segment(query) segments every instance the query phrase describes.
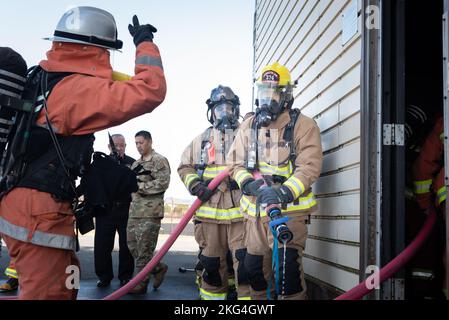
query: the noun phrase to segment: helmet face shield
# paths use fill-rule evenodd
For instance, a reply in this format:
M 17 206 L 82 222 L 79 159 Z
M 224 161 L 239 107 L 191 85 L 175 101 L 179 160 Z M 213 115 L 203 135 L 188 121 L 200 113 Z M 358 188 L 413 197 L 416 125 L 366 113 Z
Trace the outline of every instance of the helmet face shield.
M 264 83 L 258 85 L 257 97 L 259 103 L 259 107 L 267 109 L 273 114 L 278 114 L 281 110 L 281 106 L 283 105 L 282 101 L 283 99 L 282 88 L 276 84 Z

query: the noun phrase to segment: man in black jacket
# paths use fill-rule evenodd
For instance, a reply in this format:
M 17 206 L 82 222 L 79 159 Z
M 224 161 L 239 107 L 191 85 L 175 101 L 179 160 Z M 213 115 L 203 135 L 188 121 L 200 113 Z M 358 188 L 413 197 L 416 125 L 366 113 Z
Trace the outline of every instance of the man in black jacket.
M 95 244 L 94 252 L 95 262 L 95 271 L 99 279 L 97 283 L 97 287 L 105 287 L 109 285 L 114 276 L 113 271 L 111 254 L 114 246 L 115 233 L 118 232 L 119 238 L 119 271 L 118 276 L 121 286 L 125 285 L 133 276 L 134 264 L 134 260 L 128 248 L 126 233 L 129 209 L 131 198 L 130 193 L 122 196 L 113 203 L 112 208 L 106 215 L 98 215 L 96 219 Z M 129 167 L 132 165 L 135 160 L 125 154 L 126 143 L 123 135 L 119 134 L 115 134 L 111 137 L 114 146 L 109 145 L 111 156 L 115 157 L 120 163 Z

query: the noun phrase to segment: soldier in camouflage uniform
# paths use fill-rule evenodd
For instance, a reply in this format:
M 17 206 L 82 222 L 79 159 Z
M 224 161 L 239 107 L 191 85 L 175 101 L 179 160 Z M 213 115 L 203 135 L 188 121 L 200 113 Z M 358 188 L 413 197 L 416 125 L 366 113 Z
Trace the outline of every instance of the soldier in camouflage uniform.
M 137 174 L 139 189 L 137 192 L 132 194 L 127 231 L 128 246 L 132 254 L 135 259 L 136 273 L 140 272 L 152 258 L 156 246 L 162 219 L 164 215 L 164 194 L 169 185 L 170 179 L 170 168 L 168 160 L 153 150 L 151 134 L 146 131 L 140 131 L 135 136 L 136 142 L 136 146 L 141 156 L 131 167 Z M 168 266 L 160 262 L 151 272 L 154 277 L 153 282 L 153 286 L 156 290 L 162 282 L 164 276 L 168 269 Z M 140 294 L 146 293 L 148 284 L 150 279 L 150 274 L 146 279 L 129 292 Z

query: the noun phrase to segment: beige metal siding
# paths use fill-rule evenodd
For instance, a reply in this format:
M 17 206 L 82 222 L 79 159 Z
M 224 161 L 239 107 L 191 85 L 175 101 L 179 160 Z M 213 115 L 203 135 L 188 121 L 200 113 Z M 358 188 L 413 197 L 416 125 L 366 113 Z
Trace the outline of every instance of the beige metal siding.
M 258 76 L 260 71 L 265 65 L 278 61 L 289 68 L 294 79 L 298 80 L 298 86 L 295 92 L 295 107 L 300 108 L 304 114 L 315 119 L 321 129 L 324 160 L 322 175 L 313 188 L 319 199 L 319 212 L 312 217 L 304 260 L 304 267 L 309 279 L 345 291 L 357 284 L 359 278 L 360 204 L 360 93 L 361 53 L 362 49 L 360 11 L 362 1 L 358 1 L 358 32 L 344 46 L 342 39 L 342 14 L 355 0 L 256 0 L 254 47 L 255 52 L 254 75 Z

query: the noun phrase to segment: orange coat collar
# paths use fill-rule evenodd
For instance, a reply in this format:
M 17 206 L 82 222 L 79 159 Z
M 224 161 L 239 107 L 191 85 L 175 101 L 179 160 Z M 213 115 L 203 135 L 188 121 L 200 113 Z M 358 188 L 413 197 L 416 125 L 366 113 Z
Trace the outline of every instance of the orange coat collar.
M 68 72 L 84 74 L 108 79 L 112 79 L 112 68 L 110 64 L 110 54 L 108 50 L 103 48 L 88 45 L 60 42 L 53 42 L 52 48 L 47 53 L 47 60 L 42 60 L 39 65 L 45 70 L 49 72 Z

